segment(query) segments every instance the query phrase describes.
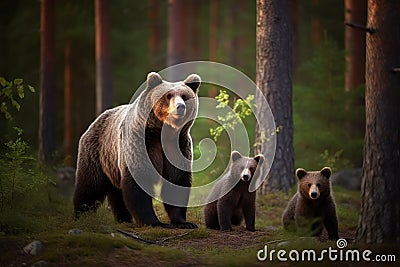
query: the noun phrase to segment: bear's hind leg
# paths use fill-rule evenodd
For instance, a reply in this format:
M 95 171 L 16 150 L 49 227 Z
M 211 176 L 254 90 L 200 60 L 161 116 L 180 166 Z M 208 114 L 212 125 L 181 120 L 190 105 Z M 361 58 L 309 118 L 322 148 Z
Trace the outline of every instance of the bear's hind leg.
M 107 195 L 108 200 L 109 204 L 110 205 L 115 218 L 118 222 L 127 222 L 131 223 L 132 221 L 132 216 L 129 212 L 125 205 L 125 203 L 123 199 L 122 192 L 120 189 L 113 187 L 114 188 L 110 189 Z

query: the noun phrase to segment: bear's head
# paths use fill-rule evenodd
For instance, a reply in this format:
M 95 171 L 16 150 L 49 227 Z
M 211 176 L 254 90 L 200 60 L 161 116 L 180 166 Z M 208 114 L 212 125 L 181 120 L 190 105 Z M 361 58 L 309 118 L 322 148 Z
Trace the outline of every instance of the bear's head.
M 309 171 L 308 173 L 305 169 L 300 168 L 296 170 L 296 175 L 299 181 L 299 191 L 302 196 L 308 199 L 312 200 L 316 200 L 322 197 L 330 196 L 330 189 L 331 187 L 329 179 L 332 173 L 330 167 L 325 167 L 319 171 Z
M 201 82 L 201 78 L 195 74 L 190 75 L 183 81 L 171 83 L 163 80 L 159 74 L 154 72 L 150 72 L 147 77 L 147 87 L 146 89 L 149 93 L 153 113 L 158 120 L 169 125 L 174 128 L 179 128 L 188 122 L 194 120 L 197 113 L 198 105 L 198 100 L 197 93 Z
M 233 177 L 232 177 L 236 182 L 239 178 L 242 181 L 246 182 L 250 182 L 251 180 L 255 175 L 258 165 L 261 165 L 264 160 L 264 156 L 260 154 L 255 156 L 256 157 L 249 157 L 243 156 L 237 151 L 233 151 L 231 154 L 231 159 L 230 172 Z

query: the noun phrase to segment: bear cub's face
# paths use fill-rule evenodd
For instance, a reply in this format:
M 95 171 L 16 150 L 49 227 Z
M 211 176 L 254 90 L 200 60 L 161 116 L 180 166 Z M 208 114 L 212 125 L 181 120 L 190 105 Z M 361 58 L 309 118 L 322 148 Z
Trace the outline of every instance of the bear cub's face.
M 246 182 L 250 182 L 251 180 L 254 176 L 258 165 L 261 165 L 264 159 L 264 156 L 260 154 L 252 158 L 243 156 L 238 152 L 234 150 L 231 154 L 231 163 L 230 172 L 233 177 L 234 175 L 233 179 L 237 179 Z
M 302 195 L 308 199 L 312 200 L 316 200 L 322 197 L 327 197 L 330 193 L 330 183 L 329 179 L 332 173 L 330 167 L 325 167 L 320 171 L 312 171 L 308 172 L 304 169 L 300 168 L 296 170 L 296 175 L 299 180 L 299 191 Z
M 201 81 L 200 77 L 198 75 L 194 74 L 189 75 L 183 82 L 178 82 L 172 83 L 162 80 L 161 76 L 154 72 L 148 73 L 147 82 L 147 90 L 150 90 L 150 97 L 153 111 L 158 120 L 169 125 L 174 128 L 179 128 L 191 120 L 193 120 L 197 113 L 198 103 L 197 98 L 197 94 Z

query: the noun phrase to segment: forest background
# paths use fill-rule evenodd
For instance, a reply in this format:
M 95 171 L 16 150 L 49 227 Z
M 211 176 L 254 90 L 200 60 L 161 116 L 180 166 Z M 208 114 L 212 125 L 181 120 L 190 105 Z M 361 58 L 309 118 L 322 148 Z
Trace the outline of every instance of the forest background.
M 345 91 L 345 48 L 344 1 L 324 1 L 306 0 L 293 2 L 291 9 L 293 37 L 293 106 L 295 165 L 308 169 L 317 169 L 324 165 L 330 165 L 334 170 L 362 166 L 362 156 L 364 115 L 362 102 L 353 100 L 363 95 L 363 83 L 358 90 Z M 96 116 L 96 97 L 94 1 L 57 1 L 55 18 L 56 44 L 55 128 L 54 162 L 61 166 L 66 165 L 75 166 L 78 139 Z M 110 101 L 112 106 L 127 103 L 150 71 L 158 71 L 167 67 L 168 55 L 167 47 L 168 37 L 167 1 L 119 1 L 110 3 L 111 26 L 110 31 L 112 97 Z M 255 40 L 255 1 L 227 1 L 182 1 L 185 6 L 180 18 L 185 26 L 181 40 L 184 52 L 179 61 L 210 60 L 233 66 L 255 80 L 256 71 Z M 25 83 L 39 89 L 40 53 L 40 3 L 36 1 L 2 1 L 1 6 L 2 31 L 0 45 L 0 74 L 8 80 L 23 78 Z M 22 138 L 28 142 L 32 155 L 37 154 L 38 149 L 39 93 L 27 93 L 20 103 L 21 111 L 13 113 L 13 121 L 0 120 L 1 134 L 1 144 L 15 136 L 14 126 L 23 128 Z M 204 127 L 200 121 L 192 130 L 195 141 L 209 134 L 209 129 L 215 126 Z M 218 93 L 215 88 L 201 89 L 200 95 L 215 97 Z M 254 141 L 255 127 L 248 127 L 249 137 Z M 69 124 L 64 123 L 69 113 Z M 70 103 L 65 101 L 68 92 Z M 225 155 L 226 151 L 219 151 Z

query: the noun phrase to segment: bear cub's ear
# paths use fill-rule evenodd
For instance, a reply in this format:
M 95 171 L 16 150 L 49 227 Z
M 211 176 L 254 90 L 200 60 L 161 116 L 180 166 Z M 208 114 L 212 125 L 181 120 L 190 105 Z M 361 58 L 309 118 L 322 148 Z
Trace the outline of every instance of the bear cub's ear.
M 320 172 L 321 174 L 327 178 L 331 178 L 330 177 L 332 173 L 331 169 L 328 167 L 324 167 Z
M 262 164 L 264 160 L 264 156 L 261 154 L 259 154 L 255 156 L 254 159 L 260 166 Z
M 199 87 L 201 82 L 201 79 L 199 75 L 195 74 L 191 74 L 184 80 L 184 84 L 190 88 L 195 92 L 193 93 L 197 93 Z
M 151 89 L 159 85 L 163 82 L 162 78 L 158 73 L 154 72 L 150 72 L 147 76 L 147 89 Z
M 296 175 L 299 180 L 301 180 L 307 173 L 307 171 L 302 168 L 298 168 L 296 171 Z
M 240 153 L 237 151 L 232 151 L 231 156 L 231 158 L 233 162 L 241 158 L 242 157 Z

